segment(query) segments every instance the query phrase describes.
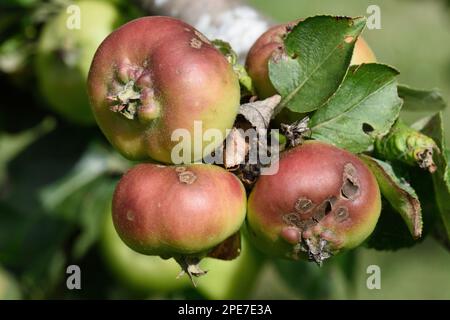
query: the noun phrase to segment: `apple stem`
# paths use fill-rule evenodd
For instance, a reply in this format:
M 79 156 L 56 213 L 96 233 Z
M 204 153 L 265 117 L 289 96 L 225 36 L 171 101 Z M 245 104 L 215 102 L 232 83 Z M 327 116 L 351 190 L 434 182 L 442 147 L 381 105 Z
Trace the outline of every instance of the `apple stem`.
M 179 264 L 182 269 L 177 278 L 179 278 L 185 274 L 187 274 L 189 277 L 194 287 L 197 287 L 194 277 L 199 277 L 204 275 L 208 272 L 203 270 L 202 270 L 199 265 L 201 259 L 197 257 L 187 256 L 183 256 L 175 257 L 174 258 L 178 264 Z

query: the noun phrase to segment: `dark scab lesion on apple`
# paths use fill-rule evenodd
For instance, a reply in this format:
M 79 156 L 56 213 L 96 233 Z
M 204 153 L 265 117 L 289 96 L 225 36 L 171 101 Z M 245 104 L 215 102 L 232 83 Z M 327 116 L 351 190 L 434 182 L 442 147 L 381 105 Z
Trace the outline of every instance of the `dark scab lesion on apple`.
M 347 208 L 345 207 L 339 207 L 335 212 L 335 220 L 340 223 L 344 222 L 344 221 L 348 220 L 349 216 L 349 213 Z
M 295 202 L 294 206 L 294 210 L 299 213 L 302 214 L 306 213 L 310 211 L 314 208 L 314 204 L 312 200 L 311 200 L 307 198 L 301 197 Z
M 284 223 L 289 226 L 297 226 L 300 224 L 300 220 L 299 216 L 295 213 L 289 213 L 282 216 L 282 218 Z
M 192 48 L 199 49 L 202 47 L 202 43 L 198 38 L 194 37 L 190 40 L 190 45 Z
M 197 179 L 197 177 L 194 172 L 185 170 L 186 171 L 178 172 L 178 178 L 180 182 L 180 183 L 187 184 L 189 185 L 194 183 Z
M 335 197 L 329 197 L 331 198 L 325 200 L 322 204 L 315 209 L 312 219 L 317 223 L 318 223 L 326 216 L 331 212 L 333 208 L 333 204 Z
M 288 58 L 288 56 L 283 46 L 278 46 L 276 50 L 274 50 L 274 51 L 271 58 L 272 61 L 277 64 L 278 63 L 283 60 L 287 60 Z
M 186 167 L 184 166 L 177 166 L 176 168 L 175 166 L 175 170 L 178 174 L 179 173 L 186 171 Z
M 353 201 L 359 197 L 360 193 L 360 185 L 356 169 L 352 163 L 347 163 L 344 167 L 343 179 L 343 183 L 341 189 L 341 196 L 346 199 Z
M 286 214 L 282 216 L 283 221 L 286 225 L 295 227 L 302 231 L 309 229 L 317 224 L 330 213 L 332 212 L 334 204 L 337 200 L 336 196 L 331 196 L 321 203 L 320 205 L 316 206 L 313 201 L 305 197 L 299 197 L 294 204 L 294 211 Z
M 206 38 L 203 34 L 196 30 L 194 30 L 194 34 L 203 42 L 209 45 L 213 45 L 212 44 L 209 40 L 210 39 Z

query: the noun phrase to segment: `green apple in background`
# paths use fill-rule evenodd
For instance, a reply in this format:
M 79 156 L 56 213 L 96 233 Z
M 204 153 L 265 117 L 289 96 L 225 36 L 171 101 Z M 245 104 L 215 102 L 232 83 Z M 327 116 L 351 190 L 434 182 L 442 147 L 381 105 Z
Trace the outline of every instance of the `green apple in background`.
M 121 22 L 120 15 L 115 6 L 107 1 L 82 0 L 74 2 L 64 8 L 56 15 L 46 22 L 39 39 L 35 63 L 38 86 L 42 94 L 52 109 L 66 119 L 77 124 L 88 125 L 95 123 L 90 107 L 87 94 L 86 83 L 91 61 L 97 48 L 106 36 L 112 32 Z
M 264 256 L 248 242 L 245 235 L 242 233 L 241 251 L 240 255 L 236 259 L 229 261 L 220 260 L 211 258 L 206 258 L 202 260 L 201 267 L 209 272 L 197 281 L 197 289 L 205 298 L 218 300 L 241 299 L 249 299 L 257 279 L 264 263 Z
M 189 278 L 184 276 L 176 279 L 181 270 L 180 266 L 172 259 L 164 260 L 156 256 L 149 256 L 140 254 L 134 251 L 124 244 L 115 230 L 112 220 L 111 208 L 109 208 L 104 220 L 103 228 L 100 243 L 101 250 L 106 264 L 118 281 L 129 288 L 138 292 L 147 293 L 159 293 L 163 294 L 179 290 L 183 288 L 191 286 Z

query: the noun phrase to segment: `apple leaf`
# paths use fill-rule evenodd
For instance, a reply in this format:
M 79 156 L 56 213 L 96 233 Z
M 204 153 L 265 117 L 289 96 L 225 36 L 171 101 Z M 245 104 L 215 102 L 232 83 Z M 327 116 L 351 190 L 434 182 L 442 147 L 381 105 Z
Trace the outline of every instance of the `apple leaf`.
M 389 66 L 378 64 L 365 64 L 351 67 L 344 81 L 338 90 L 328 102 L 311 117 L 310 126 L 312 133 L 312 138 L 327 142 L 356 153 L 365 151 L 373 144 L 376 137 L 388 133 L 399 114 L 402 102 L 397 93 L 397 84 L 396 77 L 399 72 Z
M 400 178 L 389 163 L 361 154 L 361 158 L 371 170 L 375 176 L 380 187 L 381 192 L 394 209 L 401 215 L 414 239 L 420 238 L 422 233 L 422 225 L 423 227 L 421 204 L 415 191 L 407 181 L 401 177 Z
M 407 227 L 402 218 L 390 204 L 388 201 L 383 201 L 383 208 L 375 229 L 365 244 L 367 247 L 379 250 L 398 250 L 398 249 L 411 247 L 424 239 L 423 237 L 418 240 L 414 240 L 411 236 L 410 232 Z
M 437 112 L 442 110 L 446 108 L 446 102 L 443 97 L 440 91 L 436 89 L 428 90 L 415 89 L 405 85 L 398 85 L 398 94 L 404 100 L 403 106 L 403 110 L 408 111 L 416 111 Z
M 220 243 L 211 250 L 207 255 L 207 257 L 228 261 L 236 259 L 240 255 L 241 249 L 241 235 L 240 230 Z
M 104 174 L 113 173 L 123 173 L 131 167 L 132 163 L 124 159 L 118 153 L 113 151 L 105 146 L 94 140 L 88 146 L 71 170 L 69 170 L 63 178 L 41 188 L 38 193 L 40 197 L 41 202 L 47 210 L 54 211 L 69 197 Z M 60 216 L 64 211 L 57 211 Z M 79 213 L 75 212 L 75 217 L 79 216 Z
M 450 239 L 450 158 L 446 148 L 443 118 L 442 113 L 439 113 L 431 118 L 428 123 L 423 129 L 422 132 L 434 139 L 439 148 L 442 152 L 434 154 L 435 162 L 438 170 L 432 175 L 435 195 L 438 208 L 449 239 Z
M 365 25 L 365 18 L 358 18 L 323 16 L 316 16 L 301 21 L 290 31 L 284 41 L 284 47 L 275 52 L 269 62 L 269 77 L 276 90 L 283 98 L 277 111 L 279 111 L 285 107 L 295 112 L 307 112 L 315 110 L 324 104 L 337 89 L 344 78 L 351 60 L 355 42 Z
M 58 211 L 60 216 L 72 217 L 76 217 L 76 223 L 79 228 L 79 232 L 74 240 L 72 251 L 72 257 L 76 259 L 82 258 L 99 237 L 104 216 L 111 203 L 114 190 L 118 180 L 104 175 L 85 185 L 84 185 L 68 196 L 54 210 Z

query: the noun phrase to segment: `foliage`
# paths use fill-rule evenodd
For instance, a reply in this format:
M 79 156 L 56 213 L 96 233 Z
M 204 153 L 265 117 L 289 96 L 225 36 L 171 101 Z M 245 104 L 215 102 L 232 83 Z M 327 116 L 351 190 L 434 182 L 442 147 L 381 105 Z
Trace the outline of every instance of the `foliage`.
M 269 62 L 270 78 L 282 97 L 278 112 L 286 108 L 302 117 L 309 113 L 312 138 L 322 140 L 360 154 L 377 176 L 384 198 L 383 211 L 378 226 L 366 245 L 377 250 L 390 250 L 413 246 L 427 236 L 439 233 L 444 244 L 450 242 L 450 155 L 447 148 L 441 114 L 435 113 L 444 109 L 445 103 L 438 91 L 413 89 L 397 83 L 398 71 L 386 65 L 374 64 L 349 67 L 354 41 L 362 31 L 365 21 L 360 18 L 320 16 L 304 20 L 293 29 L 285 40 L 285 52 L 281 52 Z M 102 229 L 101 225 L 118 177 L 133 164 L 125 160 L 114 151 L 98 130 L 75 126 L 39 107 L 43 103 L 36 95 L 28 94 L 29 103 L 23 106 L 29 110 L 23 114 L 12 108 L 2 108 L 0 112 L 0 264 L 15 279 L 12 283 L 25 298 L 45 298 L 69 296 L 64 287 L 65 268 L 70 262 L 104 268 L 95 258 Z M 29 22 L 19 19 L 18 10 L 37 10 L 37 1 L 11 1 L 7 19 L 6 9 L 1 11 L 0 38 L 6 40 L 0 46 L 1 83 L 11 90 L 11 95 L 18 99 L 30 89 L 33 78 L 27 66 L 34 42 L 42 26 L 42 20 L 33 23 L 32 31 L 25 31 L 24 25 Z M 433 116 L 422 121 L 421 132 L 434 140 L 440 150 L 434 157 L 438 170 L 433 174 L 387 159 L 378 159 L 372 151 L 375 139 L 387 135 L 402 109 L 425 112 Z M 277 261 L 274 267 L 286 282 L 307 297 L 318 298 L 326 296 L 329 289 L 321 271 L 310 265 L 298 265 Z M 355 258 L 349 253 L 343 258 L 338 258 L 326 268 L 341 268 L 350 284 L 354 272 Z M 178 297 L 205 297 L 208 289 L 201 288 L 199 293 L 190 288 L 180 292 Z M 24 56 L 17 60 L 12 69 L 5 69 L 3 62 L 11 57 L 11 52 L 22 52 Z M 251 82 L 242 69 L 235 69 L 242 74 L 241 82 L 247 93 L 252 91 Z M 120 297 L 135 297 L 135 292 L 124 290 L 119 286 L 112 286 Z M 303 272 L 309 280 L 296 285 Z M 97 279 L 103 284 L 110 280 L 106 275 Z M 26 75 L 18 82 L 14 80 L 17 74 Z M 15 34 L 10 31 L 18 26 L 20 31 Z M 115 297 L 104 293 L 103 297 Z

